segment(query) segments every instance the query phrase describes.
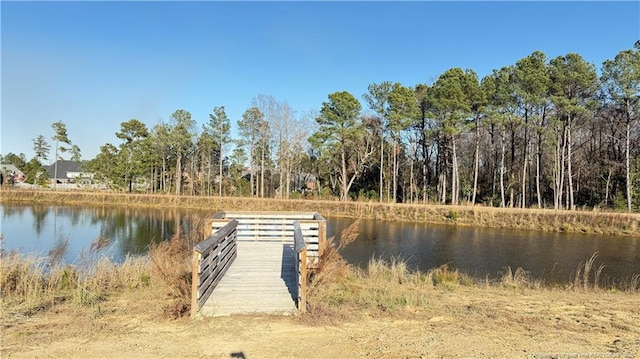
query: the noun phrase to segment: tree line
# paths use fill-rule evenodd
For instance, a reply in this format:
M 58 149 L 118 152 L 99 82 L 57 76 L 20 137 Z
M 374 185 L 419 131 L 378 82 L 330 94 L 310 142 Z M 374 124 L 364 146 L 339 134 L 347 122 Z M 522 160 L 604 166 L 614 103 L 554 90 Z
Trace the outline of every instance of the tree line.
M 579 206 L 599 206 L 624 208 L 629 211 L 639 206 L 640 136 L 638 125 L 640 88 L 640 42 L 633 49 L 620 51 L 615 58 L 604 62 L 599 77 L 595 66 L 573 52 L 549 60 L 544 53 L 537 51 L 511 65 L 497 69 L 482 79 L 471 69 L 452 68 L 446 71 L 432 84 L 420 84 L 412 88 L 393 82 L 372 83 L 363 97 L 371 112 L 362 116 L 360 101 L 348 92 L 333 92 L 322 105 L 317 121 L 320 128 L 310 137 L 312 158 L 319 178 L 325 179 L 342 200 L 355 196 L 389 202 L 460 204 L 482 204 L 502 207 L 575 208 Z
M 214 107 L 207 122 L 199 129 L 189 111 L 177 109 L 168 120 L 150 127 L 135 119 L 123 123 L 115 135 L 120 143 L 103 145 L 95 158 L 85 163 L 85 170 L 94 173 L 94 179 L 116 190 L 197 195 L 272 197 L 288 198 L 304 194 L 322 198 L 354 199 L 387 202 L 459 204 L 482 204 L 490 206 L 576 209 L 580 206 L 609 207 L 631 211 L 640 207 L 640 134 L 638 120 L 640 111 L 640 45 L 639 41 L 632 49 L 624 50 L 602 64 L 599 75 L 595 66 L 573 52 L 549 60 L 543 52 L 537 51 L 482 78 L 471 69 L 452 68 L 440 75 L 435 82 L 411 87 L 388 81 L 370 84 L 360 100 L 348 91 L 330 93 L 318 111 L 300 115 L 287 103 L 268 95 L 257 95 L 237 123 L 239 138 L 231 139 L 231 122 L 222 106 Z M 67 137 L 63 122 L 53 125 L 56 152 L 75 151 Z M 37 162 L 48 158 L 49 147 L 43 135 L 33 139 Z
M 108 143 L 102 146 L 98 155 L 86 163 L 85 168 L 110 187 L 131 192 L 139 190 L 155 193 L 168 193 L 194 195 L 221 196 L 289 197 L 292 193 L 301 193 L 304 187 L 302 160 L 305 155 L 304 145 L 307 134 L 307 116 L 297 116 L 289 104 L 268 95 L 257 95 L 237 123 L 240 139 L 231 139 L 231 123 L 224 106 L 214 107 L 207 122 L 199 128 L 188 110 L 180 109 L 174 111 L 169 120 L 156 125 L 149 129 L 145 124 L 135 119 L 121 123 L 121 130 L 115 134 L 120 141 L 117 145 Z

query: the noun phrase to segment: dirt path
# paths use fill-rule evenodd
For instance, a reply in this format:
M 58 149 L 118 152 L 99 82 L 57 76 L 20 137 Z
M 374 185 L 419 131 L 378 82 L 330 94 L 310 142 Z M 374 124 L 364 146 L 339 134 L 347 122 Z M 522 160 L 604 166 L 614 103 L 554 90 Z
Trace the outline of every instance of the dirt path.
M 72 303 L 65 303 L 30 317 L 12 314 L 10 309 L 3 311 L 1 358 L 131 358 L 349 358 L 356 357 L 391 358 L 640 358 L 640 296 L 636 294 L 597 292 L 591 293 L 543 290 L 518 291 L 496 288 L 461 288 L 450 291 L 432 291 L 429 308 L 416 308 L 394 313 L 359 314 L 348 319 L 297 317 L 241 316 L 237 317 L 169 320 L 158 319 L 161 309 L 157 302 L 147 301 L 135 293 L 126 293 L 109 299 L 96 308 L 80 307 Z

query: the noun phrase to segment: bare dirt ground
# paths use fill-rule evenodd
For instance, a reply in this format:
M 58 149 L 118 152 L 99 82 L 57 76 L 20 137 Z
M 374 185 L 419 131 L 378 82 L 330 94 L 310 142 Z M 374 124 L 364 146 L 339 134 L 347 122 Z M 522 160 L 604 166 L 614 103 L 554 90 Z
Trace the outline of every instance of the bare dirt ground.
M 640 358 L 640 294 L 599 291 L 529 290 L 475 287 L 430 291 L 427 308 L 409 308 L 396 312 L 354 313 L 329 318 L 318 315 L 284 317 L 268 316 L 236 316 L 220 318 L 180 319 L 163 319 L 162 308 L 166 301 L 150 298 L 149 291 L 128 292 L 112 296 L 94 307 L 82 307 L 70 301 L 29 316 L 21 315 L 11 308 L 4 308 L 2 315 L 2 338 L 0 356 L 6 358 L 303 358 L 351 358 L 356 357 L 385 358 Z

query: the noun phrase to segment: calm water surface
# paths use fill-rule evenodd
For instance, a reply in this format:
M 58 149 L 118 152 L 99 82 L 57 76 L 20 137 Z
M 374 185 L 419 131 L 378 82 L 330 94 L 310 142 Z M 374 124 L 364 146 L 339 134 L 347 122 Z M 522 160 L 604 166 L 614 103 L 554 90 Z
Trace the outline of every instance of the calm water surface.
M 349 263 L 364 267 L 371 257 L 385 259 L 398 258 L 404 260 L 410 269 L 428 270 L 446 264 L 480 279 L 499 276 L 508 267 L 514 269 L 521 267 L 529 272 L 532 277 L 550 282 L 569 282 L 578 264 L 598 252 L 596 265 L 604 264 L 603 278 L 609 282 L 626 278 L 640 272 L 640 238 L 553 233 L 461 227 L 416 223 L 408 223 L 365 220 L 361 224 L 359 238 L 343 249 L 342 254 Z M 191 229 L 191 214 L 204 218 L 217 212 L 167 209 L 129 209 L 117 207 L 14 206 L 4 204 L 0 209 L 0 231 L 3 236 L 2 247 L 4 251 L 16 251 L 44 256 L 57 256 L 70 264 L 97 252 L 119 262 L 129 255 L 140 255 L 146 253 L 150 243 L 169 239 L 179 230 L 186 233 Z M 355 220 L 342 218 L 327 218 L 328 236 L 337 236 Z

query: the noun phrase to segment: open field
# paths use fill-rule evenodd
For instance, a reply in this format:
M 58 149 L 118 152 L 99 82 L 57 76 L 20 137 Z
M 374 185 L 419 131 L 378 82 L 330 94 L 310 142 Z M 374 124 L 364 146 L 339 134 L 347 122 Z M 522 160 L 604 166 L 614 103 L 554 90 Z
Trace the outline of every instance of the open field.
M 483 207 L 405 204 L 386 204 L 367 202 L 341 202 L 335 201 L 258 199 L 230 197 L 207 197 L 81 192 L 12 190 L 1 192 L 0 202 L 23 203 L 38 203 L 72 205 L 106 205 L 183 208 L 188 209 L 223 210 L 269 210 L 318 212 L 326 216 L 419 222 L 500 228 L 506 228 L 560 232 L 572 232 L 632 236 L 640 236 L 640 214 L 605 212 L 594 210 L 565 211 L 545 209 L 524 209 Z

